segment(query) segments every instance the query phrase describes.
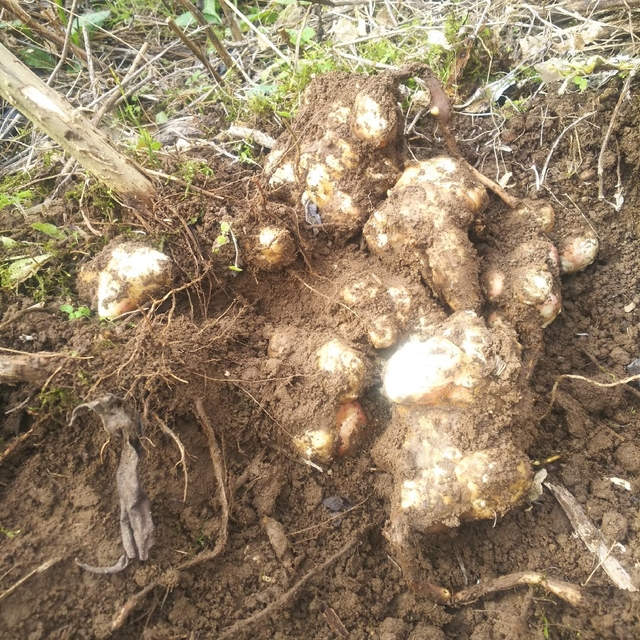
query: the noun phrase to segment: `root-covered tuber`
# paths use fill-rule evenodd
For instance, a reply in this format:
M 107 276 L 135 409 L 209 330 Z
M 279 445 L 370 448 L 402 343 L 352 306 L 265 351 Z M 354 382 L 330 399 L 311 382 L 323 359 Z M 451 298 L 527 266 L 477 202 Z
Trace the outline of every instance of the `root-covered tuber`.
M 289 132 L 278 140 L 267 161 L 265 168 L 270 186 L 293 202 L 314 206 L 324 228 L 342 237 L 348 237 L 359 230 L 374 206 L 383 198 L 402 172 L 402 115 L 398 107 L 399 100 L 395 80 L 389 73 L 371 77 L 342 74 L 319 77 L 310 84 L 303 96 L 303 104 L 296 121 L 302 124 L 294 139 Z

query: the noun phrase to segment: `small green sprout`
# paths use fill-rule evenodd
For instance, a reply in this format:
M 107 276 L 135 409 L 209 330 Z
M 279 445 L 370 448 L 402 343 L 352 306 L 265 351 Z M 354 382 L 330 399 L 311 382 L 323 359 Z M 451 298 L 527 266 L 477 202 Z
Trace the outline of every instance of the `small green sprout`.
M 588 82 L 587 78 L 580 76 L 574 76 L 573 81 L 574 84 L 578 87 L 581 92 L 584 92 L 588 87 Z
M 78 308 L 74 308 L 71 304 L 64 304 L 60 306 L 59 310 L 64 313 L 68 314 L 69 320 L 75 320 L 91 316 L 91 311 L 88 307 L 84 306 L 79 306 Z
M 0 525 L 0 534 L 4 535 L 10 540 L 14 538 L 18 535 L 19 535 L 21 531 L 19 530 L 11 530 L 7 529 Z
M 241 272 L 242 270 L 239 266 L 239 250 L 236 238 L 231 226 L 228 222 L 224 221 L 220 223 L 220 228 L 221 232 L 214 241 L 212 248 L 212 253 L 218 253 L 221 247 L 229 243 L 229 238 L 233 242 L 235 253 L 235 257 L 234 264 L 229 266 L 230 271 Z

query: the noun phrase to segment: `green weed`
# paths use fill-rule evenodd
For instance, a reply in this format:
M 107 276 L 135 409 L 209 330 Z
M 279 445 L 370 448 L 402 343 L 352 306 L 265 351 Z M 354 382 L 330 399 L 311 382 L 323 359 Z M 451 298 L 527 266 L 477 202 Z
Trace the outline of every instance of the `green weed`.
M 10 530 L 0 525 L 0 535 L 2 535 L 6 536 L 6 538 L 10 540 L 14 538 L 21 533 L 21 530 Z
M 85 306 L 80 306 L 75 308 L 70 304 L 64 304 L 59 307 L 60 311 L 68 315 L 69 320 L 75 320 L 80 319 L 91 316 L 91 309 Z

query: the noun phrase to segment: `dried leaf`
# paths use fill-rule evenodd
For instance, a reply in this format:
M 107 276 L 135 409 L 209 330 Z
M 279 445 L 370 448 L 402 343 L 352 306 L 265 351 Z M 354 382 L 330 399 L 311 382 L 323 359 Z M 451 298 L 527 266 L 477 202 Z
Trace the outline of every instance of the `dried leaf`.
M 143 424 L 137 412 L 116 395 L 108 394 L 92 402 L 80 405 L 74 409 L 70 423 L 73 424 L 80 410 L 86 408 L 96 412 L 100 417 L 106 430 L 111 435 L 123 434 L 123 447 L 116 478 L 120 502 L 120 524 L 122 540 L 125 552 L 112 567 L 96 567 L 78 562 L 82 568 L 93 573 L 108 574 L 116 573 L 126 568 L 132 560 L 146 560 L 150 549 L 154 542 L 154 529 L 149 500 L 141 485 L 139 474 L 139 466 L 141 447 L 139 437 L 143 431 Z

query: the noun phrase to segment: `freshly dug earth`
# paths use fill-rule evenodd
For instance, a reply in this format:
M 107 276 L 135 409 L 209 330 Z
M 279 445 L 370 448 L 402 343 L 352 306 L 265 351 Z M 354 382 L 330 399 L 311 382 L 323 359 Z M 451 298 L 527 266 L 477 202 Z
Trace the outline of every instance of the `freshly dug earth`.
M 151 226 L 170 237 L 169 249 L 183 276 L 198 281 L 152 318 L 138 318 L 117 327 L 101 327 L 97 321 L 70 323 L 60 315 L 30 313 L 5 327 L 2 346 L 21 350 L 74 352 L 91 360 L 66 359 L 41 396 L 59 402 L 57 410 L 33 415 L 39 389 L 25 385 L 3 389 L 1 438 L 8 445 L 32 427 L 33 431 L 0 465 L 0 630 L 5 638 L 214 638 L 267 606 L 352 540 L 357 544 L 268 615 L 233 638 L 372 638 L 394 640 L 557 638 L 630 638 L 640 636 L 639 595 L 616 590 L 596 565 L 553 497 L 545 495 L 495 521 L 472 522 L 442 533 L 413 533 L 419 554 L 415 571 L 424 580 L 456 591 L 507 573 L 531 570 L 584 586 L 586 607 L 576 609 L 537 588 L 494 594 L 462 610 L 443 606 L 410 589 L 383 534 L 393 488 L 392 478 L 376 466 L 370 452 L 389 426 L 390 406 L 380 393 L 380 369 L 390 354 L 368 346 L 366 324 L 340 298 L 342 288 L 381 268 L 357 235 L 346 243 L 306 224 L 300 204 L 267 199 L 251 177 L 213 161 L 218 199 L 162 197 Z M 640 295 L 636 221 L 640 99 L 633 92 L 620 114 L 605 162 L 605 195 L 613 200 L 618 162 L 625 201 L 621 212 L 598 199 L 596 170 L 602 139 L 619 94 L 608 90 L 596 99 L 586 94 L 543 97 L 507 123 L 502 140 L 492 141 L 489 121 L 457 118 L 456 134 L 466 159 L 494 178 L 493 143 L 510 147 L 498 172 L 512 171 L 515 194 L 553 200 L 559 228 L 592 226 L 601 240 L 599 258 L 582 273 L 562 278 L 563 311 L 544 333 L 531 383 L 538 400 L 517 439 L 534 462 L 560 457 L 546 466 L 550 478 L 567 486 L 608 540 L 625 546 L 613 550 L 638 585 L 640 578 L 640 462 L 638 392 L 632 387 L 598 388 L 581 381 L 563 381 L 552 412 L 543 420 L 553 383 L 560 374 L 577 374 L 606 383 L 627 377 L 626 365 L 640 355 Z M 96 417 L 87 414 L 68 427 L 72 405 L 112 392 L 138 406 L 146 426 L 142 475 L 157 530 L 149 560 L 110 576 L 87 574 L 73 561 L 110 566 L 121 554 L 115 476 L 121 445 L 105 433 Z M 361 403 L 369 420 L 359 448 L 350 456 L 316 467 L 304 463 L 291 445 L 297 423 L 324 419 L 326 393 L 312 380 L 308 363 L 319 346 L 333 337 L 356 345 L 374 362 Z M 230 242 L 208 261 L 222 220 L 229 220 L 240 241 L 265 223 L 287 227 L 303 255 L 283 271 L 232 273 L 233 247 Z M 219 558 L 183 571 L 169 570 L 214 547 L 222 526 L 220 497 L 195 401 L 200 398 L 223 449 L 231 507 L 227 547 Z M 545 190 L 536 193 L 532 164 L 540 169 L 554 140 L 574 118 L 591 109 L 598 112 L 561 141 L 552 159 Z M 110 632 L 112 622 L 126 601 L 159 576 L 161 580 L 119 630 Z M 427 120 L 414 153 L 420 160 L 444 153 Z M 161 429 L 162 421 L 174 430 L 187 450 L 188 492 L 183 501 L 184 479 L 175 442 Z M 271 337 L 286 328 L 289 358 L 267 357 Z M 485 215 L 489 229 L 506 216 L 506 207 L 493 196 Z M 32 576 L 5 598 L 1 593 L 49 559 L 56 565 Z M 5 319 L 28 303 L 8 296 L 2 300 Z M 476 224 L 474 241 L 491 248 L 491 241 Z M 290 546 L 286 549 L 268 517 L 281 524 Z M 611 482 L 612 477 L 630 481 L 631 491 Z M 180 220 L 197 220 L 182 236 Z M 418 275 L 410 285 L 425 294 Z

